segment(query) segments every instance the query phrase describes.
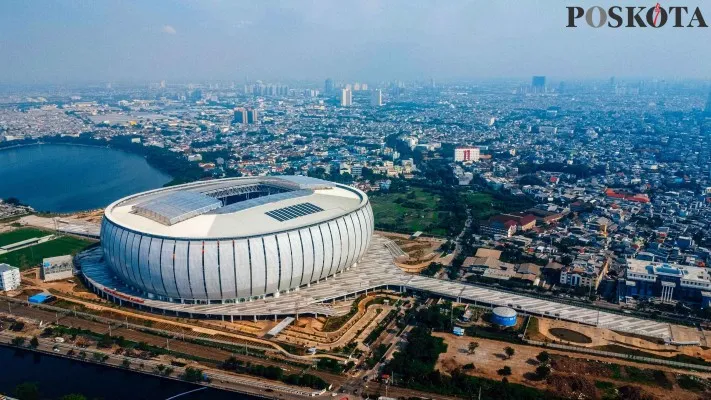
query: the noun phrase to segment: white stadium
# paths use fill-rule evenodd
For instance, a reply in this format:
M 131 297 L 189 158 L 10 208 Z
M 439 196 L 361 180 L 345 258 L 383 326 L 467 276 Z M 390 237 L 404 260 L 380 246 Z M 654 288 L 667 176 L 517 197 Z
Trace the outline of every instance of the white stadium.
M 281 176 L 277 177 L 233 178 L 193 183 L 141 193 L 118 200 L 106 208 L 101 230 L 101 245 L 106 263 L 120 280 L 149 299 L 188 304 L 214 304 L 237 303 L 286 293 L 324 279 L 350 268 L 360 261 L 369 246 L 373 232 L 373 215 L 367 196 L 361 191 L 348 186 L 301 176 Z

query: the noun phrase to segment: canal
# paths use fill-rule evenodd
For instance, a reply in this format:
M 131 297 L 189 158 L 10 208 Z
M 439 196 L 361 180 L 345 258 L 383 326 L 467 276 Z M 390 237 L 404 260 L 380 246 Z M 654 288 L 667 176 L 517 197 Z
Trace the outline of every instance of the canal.
M 12 395 L 17 385 L 26 382 L 36 383 L 43 399 L 57 399 L 65 395 L 75 393 L 84 395 L 88 399 L 118 400 L 135 399 L 168 399 L 179 394 L 201 388 L 196 385 L 110 367 L 87 363 L 29 351 L 0 346 L 0 394 Z M 177 397 L 177 400 L 227 400 L 257 400 L 255 397 L 209 388 Z

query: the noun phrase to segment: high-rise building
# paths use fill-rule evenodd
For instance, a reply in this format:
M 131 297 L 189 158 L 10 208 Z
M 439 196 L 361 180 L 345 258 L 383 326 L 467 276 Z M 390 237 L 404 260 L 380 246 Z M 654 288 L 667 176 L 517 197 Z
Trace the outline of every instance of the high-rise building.
M 533 93 L 544 93 L 546 90 L 546 77 L 544 76 L 533 76 L 531 85 Z
M 376 89 L 371 92 L 371 106 L 378 107 L 383 105 L 382 100 L 382 92 L 380 89 Z
M 234 114 L 233 123 L 239 123 L 246 124 L 248 120 L 247 111 L 245 108 L 241 107 L 234 109 Z
M 258 120 L 258 110 L 251 108 L 248 109 L 243 107 L 239 107 L 234 110 L 234 114 L 233 123 L 250 124 L 255 124 Z
M 288 96 L 289 91 L 289 87 L 288 86 L 284 86 L 278 85 L 280 86 L 276 86 L 276 95 L 279 96 Z
M 341 106 L 343 107 L 347 107 L 352 105 L 352 93 L 351 89 L 342 89 L 341 94 Z
M 197 102 L 201 100 L 202 100 L 203 95 L 202 90 L 198 89 L 194 90 L 195 91 L 190 92 L 189 98 L 191 102 Z
M 247 110 L 247 122 L 251 124 L 255 124 L 258 120 L 258 111 L 255 109 L 251 109 Z
M 706 116 L 711 117 L 711 92 L 709 92 L 709 93 L 705 107 L 705 112 Z
M 329 78 L 325 80 L 324 91 L 325 94 L 329 94 L 333 92 L 334 87 L 332 79 Z
M 455 148 L 454 155 L 454 162 L 478 162 L 480 158 L 480 149 L 477 147 L 462 147 L 460 148 Z

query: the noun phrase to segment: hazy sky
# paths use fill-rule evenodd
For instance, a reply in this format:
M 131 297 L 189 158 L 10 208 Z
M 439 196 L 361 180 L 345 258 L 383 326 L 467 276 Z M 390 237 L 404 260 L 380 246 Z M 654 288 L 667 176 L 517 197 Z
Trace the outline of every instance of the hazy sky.
M 475 1 L 367 0 L 280 1 L 264 0 L 185 1 L 43 0 L 0 0 L 0 83 L 45 83 L 49 82 L 191 80 L 295 79 L 373 81 L 396 79 L 471 79 L 495 77 L 527 77 L 538 73 L 555 78 L 627 76 L 711 78 L 711 28 L 681 29 L 668 26 L 660 29 L 594 29 L 584 25 L 576 29 L 567 28 L 567 5 L 655 5 L 655 1 L 601 0 L 479 0 Z M 711 1 L 679 0 L 672 5 L 701 6 L 707 23 L 711 24 Z

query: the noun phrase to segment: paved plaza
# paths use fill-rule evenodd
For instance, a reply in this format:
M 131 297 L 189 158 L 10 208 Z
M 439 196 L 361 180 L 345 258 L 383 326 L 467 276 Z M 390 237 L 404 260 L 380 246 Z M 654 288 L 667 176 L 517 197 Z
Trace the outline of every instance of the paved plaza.
M 342 315 L 344 310 L 331 307 L 333 301 L 357 296 L 372 290 L 385 288 L 400 291 L 419 291 L 447 297 L 460 302 L 471 303 L 487 307 L 504 306 L 511 307 L 522 313 L 542 316 L 657 338 L 671 340 L 671 330 L 669 324 L 593 309 L 559 303 L 467 284 L 408 274 L 396 267 L 393 262 L 392 241 L 374 234 L 370 249 L 356 266 L 335 276 L 276 297 L 259 298 L 239 303 L 211 304 L 181 304 L 149 299 L 143 294 L 127 286 L 114 276 L 103 262 L 101 248 L 95 248 L 81 254 L 77 258 L 86 279 L 96 292 L 121 304 L 128 303 L 154 312 L 193 317 L 233 319 L 276 317 L 291 315 Z

